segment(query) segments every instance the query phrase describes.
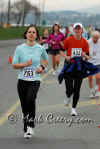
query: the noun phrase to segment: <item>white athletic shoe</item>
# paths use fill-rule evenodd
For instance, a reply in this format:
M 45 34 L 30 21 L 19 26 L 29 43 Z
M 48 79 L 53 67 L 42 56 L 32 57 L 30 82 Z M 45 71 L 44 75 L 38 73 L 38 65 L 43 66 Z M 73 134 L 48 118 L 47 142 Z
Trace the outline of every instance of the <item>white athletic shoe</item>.
M 27 127 L 27 131 L 28 132 L 24 133 L 24 138 L 30 139 L 28 138 L 30 138 L 34 135 L 35 135 L 34 131 L 32 127 Z
M 24 138 L 28 139 L 32 137 L 32 135 L 27 134 L 27 132 L 24 133 Z
M 96 90 L 95 89 L 91 89 L 90 92 L 90 96 L 88 97 L 93 98 L 94 98 L 96 93 Z
M 71 116 L 77 116 L 77 113 L 75 108 L 73 108 L 72 107 Z
M 98 97 L 100 97 L 100 92 L 96 92 L 95 96 Z
M 89 96 L 89 98 L 94 98 L 95 96 L 92 92 Z
M 60 71 L 62 70 L 58 67 L 56 71 L 58 73 L 62 72 Z
M 71 97 L 69 98 L 64 99 L 64 104 L 65 106 L 69 106 L 69 105 L 71 101 Z
M 53 71 L 52 74 L 53 75 L 55 76 L 56 75 L 56 71 Z

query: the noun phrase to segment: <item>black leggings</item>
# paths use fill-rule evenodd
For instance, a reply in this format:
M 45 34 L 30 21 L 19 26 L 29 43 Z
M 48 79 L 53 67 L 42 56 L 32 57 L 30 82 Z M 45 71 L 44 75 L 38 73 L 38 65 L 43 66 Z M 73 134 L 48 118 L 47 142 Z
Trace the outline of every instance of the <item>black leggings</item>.
M 27 126 L 33 127 L 34 129 L 35 125 L 34 121 L 35 117 L 35 111 L 36 105 L 35 100 L 36 102 L 37 93 L 39 89 L 40 85 L 40 81 L 30 81 L 18 80 L 18 82 L 17 86 L 19 98 L 20 98 L 21 106 L 24 118 L 23 120 L 24 122 L 24 129 L 25 133 L 27 130 Z
M 79 100 L 80 94 L 80 90 L 82 82 L 82 79 L 72 79 L 68 78 L 68 80 L 66 77 L 65 81 L 66 93 L 66 94 L 68 98 L 73 94 L 73 102 L 72 107 L 75 108 L 76 108 L 77 104 Z

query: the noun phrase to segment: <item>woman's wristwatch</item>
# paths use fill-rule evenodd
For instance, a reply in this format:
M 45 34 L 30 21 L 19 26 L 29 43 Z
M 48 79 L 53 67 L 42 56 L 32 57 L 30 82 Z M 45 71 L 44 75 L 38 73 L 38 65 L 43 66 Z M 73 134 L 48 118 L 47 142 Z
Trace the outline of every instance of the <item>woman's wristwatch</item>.
M 45 68 L 45 66 L 43 64 L 40 65 L 42 68 L 43 71 Z

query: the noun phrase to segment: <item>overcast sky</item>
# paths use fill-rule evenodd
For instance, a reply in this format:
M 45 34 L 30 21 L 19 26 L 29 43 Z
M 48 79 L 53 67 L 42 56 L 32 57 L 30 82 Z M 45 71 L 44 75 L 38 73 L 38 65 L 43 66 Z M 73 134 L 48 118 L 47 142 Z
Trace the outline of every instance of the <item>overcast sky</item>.
M 91 7 L 96 5 L 100 5 L 100 0 L 44 0 L 40 0 L 41 3 L 43 3 L 43 1 L 45 1 L 45 8 L 46 12 L 48 10 L 75 10 L 83 8 L 91 8 Z M 33 2 L 31 3 L 36 3 L 33 1 L 37 1 L 37 5 L 39 2 L 39 0 L 29 0 Z
M 44 4 L 42 3 L 45 2 L 45 11 L 56 10 L 75 10 L 83 8 L 90 8 L 96 5 L 100 5 L 100 0 L 28 0 L 29 1 L 33 4 L 38 5 L 39 5 L 39 1 L 40 1 L 40 4 Z M 9 0 L 0 0 L 0 3 L 5 1 L 7 2 Z M 19 0 L 11 0 L 12 2 L 17 1 Z M 41 5 L 41 7 L 42 9 L 43 5 Z

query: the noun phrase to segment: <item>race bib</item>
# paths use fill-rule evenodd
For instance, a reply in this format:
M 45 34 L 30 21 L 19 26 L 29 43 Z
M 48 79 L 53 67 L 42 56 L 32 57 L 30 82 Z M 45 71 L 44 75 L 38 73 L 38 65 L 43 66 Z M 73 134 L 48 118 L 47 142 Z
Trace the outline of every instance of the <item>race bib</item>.
M 96 56 L 96 50 L 93 51 L 93 56 Z
M 31 67 L 26 67 L 25 69 L 24 67 L 23 74 L 23 79 L 28 80 L 29 81 L 34 80 L 35 74 L 35 70 Z
M 72 59 L 74 57 L 81 57 L 82 53 L 82 49 L 80 48 L 72 48 L 72 57 L 71 55 Z
M 48 44 L 46 42 L 44 45 L 43 43 L 43 47 L 46 49 L 48 49 Z

